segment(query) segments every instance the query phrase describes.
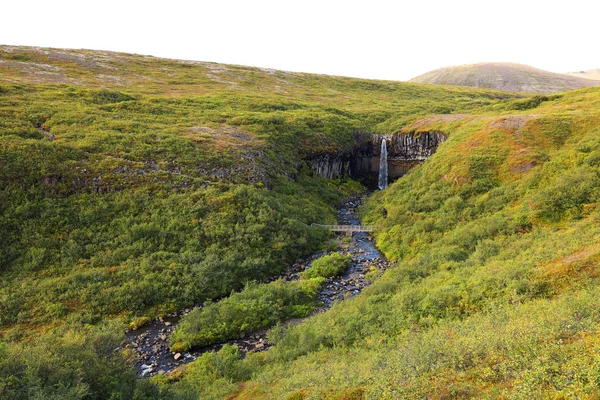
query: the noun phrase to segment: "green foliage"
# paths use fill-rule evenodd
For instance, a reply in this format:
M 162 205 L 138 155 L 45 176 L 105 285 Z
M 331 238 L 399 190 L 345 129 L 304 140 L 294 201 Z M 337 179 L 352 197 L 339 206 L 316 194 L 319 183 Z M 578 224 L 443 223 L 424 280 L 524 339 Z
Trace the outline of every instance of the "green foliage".
M 365 279 L 371 283 L 372 283 L 378 278 L 381 276 L 382 272 L 374 266 L 370 266 L 369 268 L 369 272 L 365 274 Z
M 243 395 L 253 398 L 283 398 L 305 390 L 313 398 L 323 398 L 336 392 L 351 393 L 360 384 L 364 397 L 382 399 L 431 397 L 441 393 L 459 397 L 496 398 L 501 397 L 546 398 L 558 394 L 565 397 L 595 397 L 598 393 L 597 381 L 598 359 L 594 349 L 598 342 L 597 327 L 600 321 L 595 310 L 598 305 L 598 288 L 553 300 L 535 300 L 527 304 L 507 304 L 497 307 L 494 312 L 476 315 L 463 320 L 448 320 L 429 327 L 421 325 L 404 334 L 372 333 L 358 346 L 321 348 L 292 361 L 275 360 L 282 350 L 279 345 L 267 352 L 268 361 L 261 365 L 251 364 L 258 375 L 244 383 Z M 312 327 L 313 333 L 324 326 L 319 325 L 323 320 L 319 319 Z M 291 334 L 302 326 L 290 329 Z
M 117 349 L 121 342 L 121 333 L 115 329 L 101 329 L 69 330 L 37 338 L 33 343 L 26 345 L 0 343 L 0 397 L 10 399 L 132 399 L 136 391 L 136 375 L 126 363 L 125 358 Z
M 558 97 L 554 96 L 545 96 L 537 95 L 530 98 L 523 99 L 517 100 L 512 101 L 509 106 L 509 109 L 514 110 L 528 110 L 533 109 L 537 107 L 544 102 L 553 100 Z
M 66 316 L 84 322 L 91 322 L 107 316 L 125 312 L 128 317 L 144 316 L 153 306 L 164 312 L 223 296 L 242 287 L 245 280 L 261 280 L 278 273 L 289 263 L 301 255 L 318 249 L 328 236 L 328 232 L 308 227 L 311 222 L 321 222 L 323 217 L 331 213 L 331 208 L 306 190 L 302 196 L 297 195 L 298 188 L 290 183 L 283 193 L 241 185 L 176 193 L 140 191 L 110 193 L 102 196 L 85 194 L 64 198 L 48 198 L 42 203 L 4 204 L 8 206 L 1 219 L 3 243 L 7 245 L 0 252 L 4 260 L 5 280 L 0 289 L 0 322 L 4 327 L 23 322 L 49 322 Z M 335 188 L 320 188 L 336 199 Z
M 183 375 L 176 385 L 168 385 L 168 382 L 161 382 L 160 378 L 156 379 L 163 392 L 164 398 L 185 399 L 199 398 L 206 399 L 222 399 L 237 388 L 236 382 L 244 381 L 250 378 L 253 371 L 260 367 L 261 354 L 248 354 L 245 359 L 241 360 L 237 347 L 226 345 L 217 352 L 205 353 L 194 362 L 186 367 Z
M 232 294 L 228 297 L 215 303 L 206 303 L 202 308 L 196 308 L 189 314 L 183 317 L 176 330 L 170 339 L 172 351 L 183 351 L 195 347 L 202 347 L 227 340 L 240 337 L 248 333 L 272 326 L 279 322 L 294 318 L 304 317 L 314 310 L 317 304 L 316 297 L 323 281 L 319 279 L 304 280 L 288 282 L 280 280 L 267 284 L 249 283 L 241 292 Z
M 245 382 L 240 397 L 285 398 L 292 396 L 324 398 L 329 394 L 360 387 L 366 398 L 461 397 L 492 398 L 496 397 L 598 397 L 596 348 L 600 323 L 595 313 L 599 287 L 598 274 L 599 212 L 597 208 L 600 143 L 597 139 L 600 99 L 597 88 L 566 95 L 535 110 L 536 115 L 480 116 L 478 121 L 443 125 L 451 136 L 428 161 L 383 191 L 374 194 L 363 209 L 364 223 L 378 226 L 377 243 L 396 264 L 359 296 L 345 301 L 303 323 L 271 330 L 269 337 L 275 345 L 266 352 L 264 363 L 253 367 L 253 377 Z M 388 212 L 385 218 L 381 210 L 384 206 Z
M 134 98 L 130 96 L 116 91 L 112 91 L 104 89 L 96 92 L 92 95 L 92 102 L 96 104 L 107 104 L 118 103 L 120 102 L 134 100 Z
M 304 279 L 308 279 L 320 277 L 327 278 L 335 276 L 346 270 L 349 266 L 352 259 L 352 255 L 343 255 L 338 252 L 323 256 L 312 262 L 310 268 L 299 274 Z
M 0 398 L 211 398 L 290 398 L 549 397 L 597 397 L 598 297 L 598 178 L 600 174 L 600 92 L 594 88 L 556 96 L 527 97 L 499 92 L 277 72 L 243 67 L 188 63 L 127 55 L 1 48 L 0 53 L 27 64 L 23 71 L 6 66 L 0 70 L 0 330 Z M 297 257 L 322 248 L 331 235 L 309 224 L 334 222 L 334 206 L 344 195 L 361 190 L 353 181 L 324 181 L 298 170 L 308 155 L 338 153 L 351 148 L 356 131 L 387 133 L 401 129 L 448 132 L 449 138 L 431 158 L 385 190 L 374 194 L 362 211 L 365 223 L 376 225 L 378 247 L 398 263 L 363 292 L 300 324 L 276 327 L 268 334 L 276 346 L 241 360 L 235 349 L 226 346 L 219 353 L 203 355 L 178 376 L 137 382 L 119 350 L 119 333 L 86 327 L 112 317 L 132 323 L 213 299 L 183 320 L 175 338 L 182 348 L 213 343 L 311 312 L 322 278 L 259 284 L 280 272 Z M 304 277 L 336 274 L 348 260 L 327 258 Z M 30 74 L 42 65 L 57 67 L 54 74 Z M 50 133 L 35 128 L 37 122 L 47 125 Z M 56 325 L 58 331 L 35 335 Z
M 541 189 L 536 197 L 538 216 L 554 221 L 558 221 L 564 217 L 581 218 L 583 209 L 586 204 L 596 203 L 599 199 L 600 169 L 593 168 L 589 166 L 580 166 L 566 171 L 549 182 Z
M 235 90 L 212 77 L 209 67 L 166 60 L 148 61 L 139 57 L 113 54 L 99 63 L 92 53 L 58 52 L 56 58 L 32 49 L 12 49 L 1 53 L 26 59 L 33 69 L 38 64 L 57 66 L 65 77 L 60 82 L 76 79 L 80 84 L 37 83 L 24 77 L 23 84 L 0 83 L 0 235 L 0 268 L 5 276 L 0 289 L 0 328 L 25 323 L 43 324 L 60 320 L 91 323 L 119 313 L 127 320 L 163 313 L 222 296 L 241 288 L 244 280 L 263 280 L 281 271 L 287 263 L 320 247 L 328 234 L 303 224 L 333 222 L 333 206 L 344 194 L 360 190 L 354 183 L 328 182 L 298 174 L 298 166 L 306 155 L 347 150 L 357 130 L 386 131 L 399 128 L 404 120 L 451 103 L 457 111 L 498 102 L 505 94 L 349 79 L 277 73 L 227 66 L 233 73 L 230 78 L 240 83 Z M 117 83 L 97 80 L 97 74 L 82 73 L 80 61 L 104 69 Z M 291 92 L 264 89 L 284 82 L 295 87 Z M 171 83 L 155 79 L 166 71 L 170 69 Z M 47 126 L 53 137 L 35 128 L 37 122 Z M 8 77 L 15 71 L 1 70 Z

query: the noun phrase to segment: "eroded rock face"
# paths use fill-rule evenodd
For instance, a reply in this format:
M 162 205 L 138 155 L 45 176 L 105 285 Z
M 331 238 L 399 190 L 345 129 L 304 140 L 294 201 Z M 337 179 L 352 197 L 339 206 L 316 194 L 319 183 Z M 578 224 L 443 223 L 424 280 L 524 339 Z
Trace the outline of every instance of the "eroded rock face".
M 369 173 L 371 169 L 371 162 L 373 151 L 373 134 L 365 132 L 357 132 L 354 136 L 354 146 L 346 152 L 338 153 L 329 153 L 310 156 L 306 161 L 309 167 L 319 176 L 330 179 L 335 179 L 347 176 L 357 178 Z
M 338 178 L 345 176 L 351 176 L 350 169 L 351 158 L 345 155 L 336 156 L 327 154 L 307 161 L 308 163 L 317 175 L 331 179 Z
M 447 135 L 440 132 L 424 132 L 420 133 L 411 133 L 407 134 L 401 133 L 396 133 L 389 135 L 374 135 L 373 140 L 374 144 L 373 148 L 378 156 L 381 140 L 387 140 L 389 158 L 407 161 L 424 161 L 435 153 L 439 145 L 447 139 Z
M 407 173 L 410 169 L 419 164 L 435 153 L 439 145 L 449 137 L 443 132 L 422 132 L 420 133 L 397 133 L 386 135 L 360 134 L 354 148 L 341 154 L 327 154 L 313 157 L 306 161 L 317 175 L 331 179 L 341 178 L 347 176 L 358 178 L 369 175 L 377 175 L 379 168 L 381 141 L 386 139 L 388 152 L 388 176 L 393 179 L 400 177 Z

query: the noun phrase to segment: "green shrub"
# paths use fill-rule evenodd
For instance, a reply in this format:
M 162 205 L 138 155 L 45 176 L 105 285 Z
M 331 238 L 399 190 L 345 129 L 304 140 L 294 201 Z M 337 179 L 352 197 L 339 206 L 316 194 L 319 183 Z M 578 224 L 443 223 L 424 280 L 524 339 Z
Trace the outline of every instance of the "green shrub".
M 62 198 L 49 197 L 44 202 L 26 201 L 22 204 L 18 190 L 1 192 L 0 207 L 7 208 L 0 216 L 0 239 L 4 245 L 0 249 L 0 270 L 10 273 L 0 291 L 0 325 L 7 327 L 26 319 L 31 323 L 57 321 L 76 311 L 87 315 L 94 320 L 121 313 L 130 321 L 155 312 L 169 312 L 226 295 L 242 288 L 245 280 L 263 280 L 280 272 L 284 266 L 303 254 L 318 250 L 329 237 L 329 231 L 311 228 L 308 224 L 333 218 L 333 209 L 311 192 L 321 190 L 335 201 L 344 193 L 313 178 L 299 177 L 314 185 L 301 193 L 299 184 L 289 183 L 283 188 L 270 191 L 247 185 L 236 185 L 182 192 L 131 190 L 101 195 L 80 194 Z M 49 307 L 45 313 L 40 303 Z M 28 238 L 30 245 L 23 241 L 24 236 Z
M 105 89 L 101 90 L 93 93 L 92 97 L 92 101 L 97 104 L 106 104 L 117 103 L 125 101 L 133 100 L 134 98 L 129 95 L 119 92 Z
M 236 346 L 225 345 L 219 351 L 205 353 L 196 360 L 185 367 L 185 371 L 175 384 L 167 385 L 168 382 L 162 382 L 161 376 L 154 379 L 163 390 L 161 398 L 190 399 L 194 398 L 209 399 L 225 399 L 229 393 L 237 387 L 236 382 L 241 382 L 249 379 L 252 373 L 257 370 L 257 366 L 253 363 L 251 354 L 244 360 L 240 359 L 240 354 Z
M 584 205 L 588 203 L 595 203 L 600 197 L 600 184 L 599 171 L 586 166 L 583 166 L 566 171 L 551 182 L 544 185 L 536 197 L 537 203 L 537 210 L 540 217 L 554 221 L 558 221 L 564 216 L 575 218 L 581 217 L 581 213 Z
M 200 308 L 196 308 L 189 314 L 183 317 L 176 330 L 170 339 L 172 351 L 188 350 L 194 347 L 202 347 L 230 339 L 241 337 L 245 334 L 275 325 L 277 323 L 293 318 L 307 317 L 317 306 L 316 297 L 323 281 L 320 277 L 315 279 L 288 282 L 280 280 L 267 284 L 248 283 L 243 290 L 215 303 L 208 303 Z
M 140 398 L 286 398 L 292 394 L 314 398 L 453 398 L 598 398 L 598 260 L 590 258 L 600 241 L 598 202 L 600 91 L 595 87 L 554 96 L 527 97 L 492 91 L 287 73 L 223 65 L 222 81 L 208 75 L 208 66 L 127 56 L 127 62 L 115 62 L 119 55 L 102 56 L 113 76 L 124 79 L 115 84 L 73 62 L 41 52 L 13 48 L 0 56 L 58 67 L 63 75 L 79 80 L 78 86 L 31 81 L 25 71 L 15 80 L 10 68 L 0 71 L 0 162 L 0 332 L 4 339 L 23 342 L 0 344 L 0 398 Z M 52 326 L 98 324 L 102 319 L 120 317 L 135 324 L 149 317 L 228 295 L 250 281 L 270 278 L 299 256 L 322 248 L 330 234 L 309 224 L 334 222 L 333 204 L 358 187 L 351 183 L 314 178 L 298 170 L 306 158 L 320 154 L 339 154 L 354 148 L 356 131 L 387 133 L 401 129 L 450 133 L 435 155 L 385 190 L 374 194 L 363 209 L 365 223 L 377 225 L 377 245 L 398 263 L 362 293 L 302 323 L 273 329 L 270 336 L 277 346 L 241 359 L 233 347 L 203 356 L 180 375 L 138 383 L 118 349 L 121 333 L 62 331 L 34 336 Z M 242 292 L 193 312 L 182 321 L 180 348 L 219 341 L 310 312 L 323 277 L 291 283 L 251 284 Z M 303 277 L 338 274 L 342 265 L 316 263 Z M 46 124 L 58 140 L 49 141 L 35 127 L 36 121 Z M 153 79 L 168 70 L 169 80 Z
M 123 354 L 114 350 L 120 346 L 122 334 L 116 329 L 102 328 L 98 329 L 68 330 L 37 338 L 27 345 L 0 343 L 0 397 L 10 399 L 104 399 L 108 398 L 121 399 L 133 398 L 136 388 L 136 377 L 133 369 L 129 367 Z
M 337 252 L 330 255 L 323 256 L 318 259 L 313 261 L 310 268 L 299 275 L 304 279 L 310 279 L 319 277 L 326 278 L 335 276 L 341 273 L 347 269 L 351 263 L 352 259 L 352 255 L 343 255 Z
M 526 110 L 533 109 L 537 107 L 544 102 L 552 100 L 556 98 L 555 95 L 551 98 L 547 96 L 536 95 L 529 98 L 516 100 L 510 103 L 510 109 L 515 110 Z

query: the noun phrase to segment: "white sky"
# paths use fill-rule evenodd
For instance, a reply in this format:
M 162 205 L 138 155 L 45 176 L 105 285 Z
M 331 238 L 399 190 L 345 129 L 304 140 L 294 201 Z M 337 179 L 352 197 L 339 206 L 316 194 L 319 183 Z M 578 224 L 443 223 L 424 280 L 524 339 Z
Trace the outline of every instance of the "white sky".
M 286 70 L 382 79 L 406 80 L 438 67 L 488 61 L 505 61 L 525 64 L 555 72 L 562 72 L 600 68 L 599 36 L 600 1 L 596 0 L 478 0 L 397 0 L 338 1 L 334 0 L 225 0 L 169 1 L 105 0 L 101 1 L 29 0 L 4 0 L 1 6 L 0 44 L 122 51 L 155 56 L 256 66 Z

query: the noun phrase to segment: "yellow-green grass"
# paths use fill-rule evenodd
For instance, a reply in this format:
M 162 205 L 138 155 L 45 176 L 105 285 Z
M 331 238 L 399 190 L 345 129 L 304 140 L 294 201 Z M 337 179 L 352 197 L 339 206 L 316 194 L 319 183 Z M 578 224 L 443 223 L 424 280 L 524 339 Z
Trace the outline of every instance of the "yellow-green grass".
M 45 397 L 79 393 L 83 398 L 86 385 L 93 385 L 96 398 L 109 393 L 126 398 L 191 397 L 210 398 L 307 398 L 592 397 L 596 395 L 597 267 L 600 240 L 598 199 L 600 195 L 600 90 L 593 88 L 550 96 L 525 96 L 489 91 L 278 72 L 244 67 L 193 63 L 111 53 L 2 47 L 0 69 L 0 203 L 0 321 L 2 328 L 0 384 L 23 396 L 32 387 Z M 324 247 L 329 235 L 305 224 L 334 221 L 334 206 L 343 196 L 362 190 L 354 181 L 324 181 L 298 169 L 307 155 L 348 150 L 357 130 L 379 133 L 441 131 L 449 135 L 434 156 L 383 191 L 374 194 L 361 211 L 364 223 L 375 225 L 378 247 L 397 264 L 360 295 L 300 324 L 274 328 L 269 335 L 275 347 L 240 361 L 234 348 L 206 356 L 174 375 L 136 383 L 131 373 L 121 371 L 108 382 L 97 382 L 83 366 L 86 359 L 103 366 L 124 361 L 120 352 L 106 359 L 105 349 L 115 349 L 115 327 L 105 327 L 106 320 L 135 323 L 243 288 L 246 280 L 262 280 L 279 272 L 298 256 Z M 73 358 L 82 362 L 71 376 L 53 364 L 65 362 L 59 356 L 48 360 L 14 356 L 28 350 L 37 355 L 66 343 L 58 338 L 66 331 L 84 344 L 74 349 Z M 50 127 L 50 135 L 34 128 L 37 121 Z M 103 342 L 94 331 L 113 331 Z
M 32 322 L 43 323 L 71 318 L 91 323 L 116 314 L 128 321 L 168 312 L 194 301 L 201 301 L 243 286 L 232 270 L 221 289 L 213 293 L 202 281 L 206 268 L 242 269 L 240 256 L 259 251 L 257 246 L 272 247 L 256 259 L 251 278 L 258 279 L 283 268 L 294 257 L 320 245 L 323 236 L 305 229 L 301 223 L 332 221 L 334 203 L 352 186 L 301 176 L 294 181 L 304 156 L 348 150 L 357 131 L 387 132 L 425 113 L 480 109 L 515 97 L 501 92 L 463 89 L 428 88 L 421 85 L 291 73 L 255 68 L 179 61 L 116 53 L 1 46 L 0 53 L 0 181 L 3 218 L 0 233 L 4 245 L 0 258 L 5 280 L 1 290 L 4 328 Z M 224 262 L 222 253 L 230 251 L 233 243 L 256 248 L 232 251 L 236 256 Z M 247 189 L 257 201 L 246 206 Z M 260 209 L 265 212 L 252 218 L 241 217 Z M 258 221 L 268 219 L 273 235 Z M 49 133 L 36 129 L 36 122 L 47 126 Z M 237 186 L 250 184 L 256 188 L 241 189 L 235 194 Z M 250 232 L 259 235 L 255 245 Z M 281 226 L 276 220 L 281 217 L 287 222 Z M 205 261 L 217 256 L 219 262 Z
M 300 325 L 271 331 L 271 339 L 277 344 L 264 355 L 252 357 L 235 367 L 252 370 L 239 386 L 230 389 L 233 398 L 343 398 L 348 392 L 360 393 L 359 398 L 447 398 L 464 397 L 487 398 L 593 398 L 598 396 L 598 329 L 597 300 L 599 292 L 598 259 L 600 252 L 600 213 L 598 209 L 600 171 L 600 89 L 586 89 L 543 101 L 532 109 L 516 111 L 509 105 L 471 115 L 452 117 L 431 116 L 406 127 L 405 131 L 438 130 L 448 133 L 449 138 L 430 159 L 384 191 L 374 193 L 362 211 L 366 223 L 376 224 L 378 245 L 397 264 L 357 298 L 346 301 Z M 176 392 L 187 385 L 185 372 L 180 382 L 169 387 Z M 197 393 L 206 393 L 214 387 L 206 381 Z

